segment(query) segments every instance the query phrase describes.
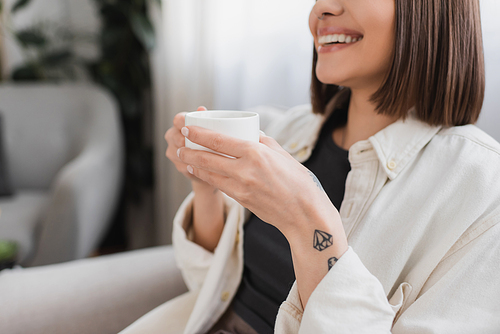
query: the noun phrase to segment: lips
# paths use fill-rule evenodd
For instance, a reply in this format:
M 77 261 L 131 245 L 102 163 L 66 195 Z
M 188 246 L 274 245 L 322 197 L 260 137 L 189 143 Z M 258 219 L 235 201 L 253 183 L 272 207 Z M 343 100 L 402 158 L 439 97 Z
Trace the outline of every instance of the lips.
M 318 45 L 319 43 L 318 52 L 320 53 L 329 52 L 339 50 L 358 42 L 359 42 L 363 39 L 363 35 L 361 32 L 349 29 L 343 27 L 331 26 L 318 29 L 317 33 L 318 37 Z
M 338 34 L 342 34 L 359 37 L 364 36 L 361 32 L 354 30 L 342 27 L 336 26 L 331 26 L 327 27 L 321 28 L 317 30 L 317 35 L 320 36 Z

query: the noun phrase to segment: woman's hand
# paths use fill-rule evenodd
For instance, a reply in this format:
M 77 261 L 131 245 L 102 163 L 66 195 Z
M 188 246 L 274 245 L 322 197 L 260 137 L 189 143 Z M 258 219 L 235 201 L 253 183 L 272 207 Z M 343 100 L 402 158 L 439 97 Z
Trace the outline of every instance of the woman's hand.
M 182 133 L 193 142 L 209 148 L 217 152 L 234 157 L 233 159 L 212 153 L 182 148 L 178 152 L 180 160 L 187 170 L 191 174 L 229 195 L 264 221 L 277 227 L 287 238 L 304 231 L 304 227 L 316 225 L 321 220 L 332 223 L 332 218 L 338 217 L 338 213 L 326 194 L 316 182 L 314 175 L 290 155 L 273 139 L 264 135 L 260 136 L 260 143 L 254 143 L 237 139 L 195 126 L 182 128 Z
M 191 180 L 193 184 L 193 188 L 200 187 L 209 187 L 209 185 L 199 179 L 195 177 L 187 171 L 187 164 L 181 161 L 177 155 L 177 152 L 179 148 L 185 147 L 185 137 L 181 134 L 181 130 L 185 124 L 185 118 L 186 112 L 182 112 L 177 114 L 174 118 L 173 122 L 173 126 L 166 132 L 165 136 L 168 146 L 166 153 L 166 157 L 173 162 L 177 170 L 181 173 L 186 177 Z M 208 110 L 202 106 L 197 109 L 197 111 L 204 111 Z
M 195 194 L 193 201 L 192 226 L 193 236 L 193 241 L 199 245 L 210 251 L 214 251 L 218 243 L 224 227 L 224 202 L 222 194 L 212 186 L 190 174 L 187 170 L 187 164 L 180 160 L 176 152 L 185 146 L 185 137 L 181 134 L 181 130 L 184 126 L 185 122 L 185 113 L 179 113 L 174 118 L 173 126 L 166 132 L 165 137 L 168 144 L 166 155 L 175 165 L 178 171 L 191 180 L 193 190 Z M 206 111 L 206 107 L 199 107 L 196 111 Z

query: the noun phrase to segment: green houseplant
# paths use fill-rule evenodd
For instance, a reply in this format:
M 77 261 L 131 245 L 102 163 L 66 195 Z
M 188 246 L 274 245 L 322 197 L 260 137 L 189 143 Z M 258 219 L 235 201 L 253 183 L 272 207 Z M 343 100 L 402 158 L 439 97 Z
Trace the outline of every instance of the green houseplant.
M 0 240 L 0 270 L 11 268 L 15 265 L 16 257 L 17 257 L 18 247 L 16 243 L 12 241 L 2 240 Z
M 24 63 L 16 67 L 10 74 L 11 79 L 15 81 L 69 80 L 74 80 L 78 79 L 77 70 L 83 67 L 83 64 L 79 58 L 72 53 L 72 44 L 82 38 L 90 38 L 88 37 L 80 36 L 63 26 L 61 26 L 54 22 L 46 22 L 38 22 L 28 27 L 21 29 L 15 29 L 9 22 L 3 26 L 7 31 L 18 43 L 25 59 Z M 9 16 L 13 17 L 32 2 L 31 0 L 17 0 L 10 9 Z

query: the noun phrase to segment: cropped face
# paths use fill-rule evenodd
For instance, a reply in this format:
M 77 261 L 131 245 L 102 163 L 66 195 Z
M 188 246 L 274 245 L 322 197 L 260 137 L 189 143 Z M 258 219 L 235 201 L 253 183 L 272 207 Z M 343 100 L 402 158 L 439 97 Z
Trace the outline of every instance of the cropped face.
M 378 89 L 382 83 L 390 67 L 394 47 L 395 31 L 395 0 L 317 0 L 310 14 L 309 23 L 310 28 L 318 55 L 316 74 L 319 80 L 323 83 L 349 87 L 353 89 Z

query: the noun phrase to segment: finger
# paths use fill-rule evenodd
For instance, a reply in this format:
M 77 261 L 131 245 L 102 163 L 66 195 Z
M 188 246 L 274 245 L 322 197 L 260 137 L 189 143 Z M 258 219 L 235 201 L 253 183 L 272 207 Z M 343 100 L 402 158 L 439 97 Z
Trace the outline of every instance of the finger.
M 228 177 L 202 169 L 198 168 L 194 166 L 188 165 L 187 168 L 188 174 L 211 185 L 212 186 L 226 193 L 227 194 L 228 187 L 231 181 Z
M 260 138 L 260 142 L 273 150 L 285 156 L 286 156 L 290 155 L 278 144 L 274 138 L 264 135 L 266 134 L 261 133 Z
M 166 157 L 170 160 L 175 164 L 183 162 L 179 159 L 179 158 L 177 154 L 178 149 L 172 146 L 168 146 L 167 150 L 166 151 Z
M 171 137 L 173 133 L 172 130 L 173 132 L 173 128 L 169 128 L 166 132 L 164 136 L 164 139 L 168 142 Z
M 281 146 L 271 137 L 266 136 L 265 134 L 261 133 L 259 138 L 259 142 L 269 147 L 274 149 L 281 148 Z
M 166 156 L 175 166 L 177 170 L 185 176 L 192 180 L 196 178 L 192 175 L 193 174 L 188 173 L 187 168 L 188 165 L 181 161 L 177 155 L 177 150 L 174 149 L 169 147 L 166 152 Z
M 179 158 L 183 163 L 214 173 L 225 176 L 229 176 L 231 171 L 234 170 L 234 165 L 235 159 L 228 158 L 214 153 L 186 148 L 180 148 L 177 152 Z
M 238 158 L 243 156 L 246 151 L 253 143 L 222 134 L 203 128 L 195 126 L 182 127 L 181 133 L 192 142 L 208 148 L 214 151 Z
M 180 112 L 182 113 L 178 113 L 174 118 L 174 126 L 180 130 L 181 128 L 185 126 L 185 115 L 189 112 Z M 203 106 L 201 106 L 197 108 L 197 111 L 207 111 L 207 108 Z
M 185 114 L 186 116 L 187 112 L 182 112 L 175 115 L 173 122 L 174 126 L 174 127 L 178 129 L 179 130 L 183 127 L 185 126 Z
M 165 136 L 165 140 L 166 140 L 168 145 L 171 146 L 175 146 L 177 150 L 177 148 L 184 147 L 185 145 L 185 137 L 181 134 L 180 130 L 174 127 L 172 127 L 166 132 Z
M 259 138 L 259 142 L 263 142 L 263 140 L 266 140 L 267 136 L 263 131 L 260 131 Z
M 181 133 L 177 128 L 174 134 L 173 132 L 172 139 L 176 148 L 180 148 L 185 146 L 185 138 Z

